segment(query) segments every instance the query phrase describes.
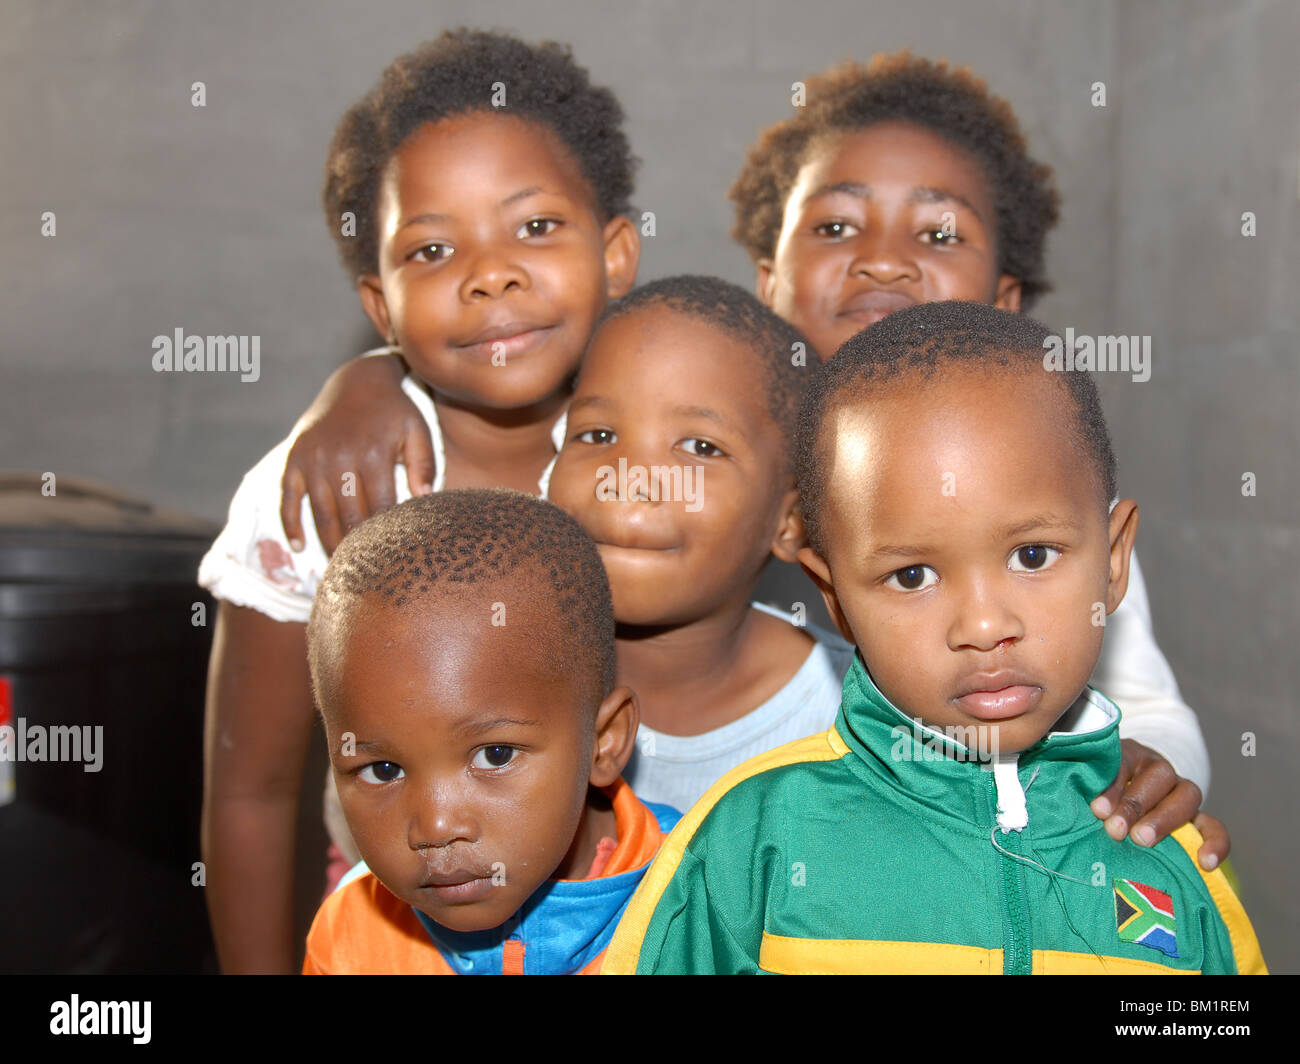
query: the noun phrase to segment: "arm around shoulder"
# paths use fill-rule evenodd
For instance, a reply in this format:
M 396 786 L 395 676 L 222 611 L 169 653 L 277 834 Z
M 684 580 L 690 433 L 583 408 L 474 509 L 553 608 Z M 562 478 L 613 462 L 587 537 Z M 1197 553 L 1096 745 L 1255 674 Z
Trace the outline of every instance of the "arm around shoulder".
M 401 388 L 406 365 L 398 355 L 355 358 L 333 373 L 299 422 L 283 470 L 281 516 L 286 537 L 296 547 L 306 542 L 300 513 L 303 497 L 309 498 L 316 531 L 327 553 L 332 553 L 344 534 L 371 514 L 396 503 L 393 481 L 394 467 L 404 461 L 412 496 L 429 492 L 436 472 L 431 435 L 423 416 Z

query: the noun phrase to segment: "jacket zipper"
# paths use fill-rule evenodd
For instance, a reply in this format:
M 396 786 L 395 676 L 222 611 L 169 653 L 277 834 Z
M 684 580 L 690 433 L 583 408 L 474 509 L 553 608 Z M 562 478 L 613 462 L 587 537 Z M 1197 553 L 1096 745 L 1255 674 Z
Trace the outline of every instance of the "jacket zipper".
M 1003 975 L 1032 974 L 1032 956 L 1029 915 L 1023 888 L 1023 870 L 1018 862 L 999 853 L 997 857 L 1001 865 L 1001 888 L 1004 918 L 1004 960 Z M 1020 831 L 1010 831 L 1000 837 L 999 844 L 1013 853 L 1020 853 Z M 997 793 L 992 774 L 989 772 L 989 786 L 992 792 L 992 808 L 997 811 Z M 995 814 L 993 831 L 997 832 Z

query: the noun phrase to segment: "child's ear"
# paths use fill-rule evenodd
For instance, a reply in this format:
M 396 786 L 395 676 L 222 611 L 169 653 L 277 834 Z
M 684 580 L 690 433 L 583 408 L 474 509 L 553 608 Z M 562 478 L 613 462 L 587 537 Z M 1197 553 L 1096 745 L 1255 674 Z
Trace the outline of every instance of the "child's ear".
M 993 304 L 996 308 L 1017 313 L 1021 310 L 1022 281 L 1009 274 L 1003 274 L 999 279 Z
M 771 545 L 771 553 L 782 562 L 795 563 L 798 559 L 798 553 L 806 544 L 806 536 L 798 501 L 798 492 L 792 485 L 782 497 L 779 523 Z
M 391 343 L 394 337 L 389 312 L 379 276 L 374 274 L 366 274 L 357 278 L 357 289 L 361 304 L 367 316 L 385 341 Z
M 607 223 L 604 229 L 604 253 L 607 293 L 609 300 L 617 299 L 627 294 L 635 284 L 641 248 L 639 233 L 632 221 L 623 215 L 617 215 Z
M 639 725 L 639 705 L 634 692 L 629 687 L 621 686 L 614 689 L 602 702 L 597 712 L 589 783 L 596 787 L 609 787 L 619 778 L 632 754 Z
M 838 597 L 832 584 L 829 565 L 811 546 L 805 546 L 797 551 L 797 559 L 805 572 L 817 587 L 829 614 L 841 635 L 849 642 L 856 645 L 856 639 L 841 608 Z
M 774 261 L 770 258 L 760 258 L 756 264 L 756 282 L 755 289 L 757 297 L 762 304 L 770 309 L 772 305 L 772 298 L 775 286 Z
M 1111 511 L 1109 521 L 1109 573 L 1107 607 L 1107 614 L 1113 613 L 1121 602 L 1126 592 L 1129 578 L 1131 556 L 1139 521 L 1137 504 L 1132 499 L 1119 501 Z

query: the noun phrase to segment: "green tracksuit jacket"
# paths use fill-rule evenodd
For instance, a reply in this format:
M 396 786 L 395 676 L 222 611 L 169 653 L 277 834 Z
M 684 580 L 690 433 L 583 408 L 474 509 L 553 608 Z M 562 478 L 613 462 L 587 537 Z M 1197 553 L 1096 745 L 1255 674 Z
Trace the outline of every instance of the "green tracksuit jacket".
M 605 973 L 1265 973 L 1255 933 L 1223 871 L 1202 872 L 1194 859 L 1201 837 L 1189 824 L 1151 849 L 1111 839 L 1087 804 L 1113 781 L 1120 767 L 1119 709 L 1090 688 L 1045 739 L 989 770 L 961 742 L 911 721 L 878 692 L 859 656 L 847 675 L 838 719 L 828 732 L 777 748 L 738 767 L 717 783 L 673 830 L 634 897 L 606 955 Z

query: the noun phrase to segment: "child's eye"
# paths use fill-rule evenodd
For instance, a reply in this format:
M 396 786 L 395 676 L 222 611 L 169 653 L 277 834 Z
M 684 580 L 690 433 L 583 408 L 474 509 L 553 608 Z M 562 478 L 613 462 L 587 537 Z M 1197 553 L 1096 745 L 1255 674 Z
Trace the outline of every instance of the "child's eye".
M 817 235 L 829 237 L 833 239 L 841 239 L 851 235 L 856 232 L 855 227 L 846 221 L 834 220 L 815 225 L 812 231 Z
M 711 442 L 700 438 L 690 438 L 682 442 L 683 446 L 689 453 L 698 457 L 714 457 L 725 456 L 726 452 Z
M 376 784 L 388 783 L 404 775 L 401 766 L 393 762 L 382 761 L 369 764 L 358 771 L 359 777 L 367 783 Z
M 956 233 L 942 227 L 927 229 L 921 233 L 923 242 L 944 246 L 957 244 L 961 242 Z
M 447 244 L 431 243 L 418 248 L 408 256 L 408 261 L 437 262 L 446 260 L 454 254 L 454 248 Z
M 476 752 L 471 764 L 473 768 L 489 770 L 501 768 L 511 763 L 519 751 L 515 747 L 504 745 L 491 745 L 480 749 Z
M 579 434 L 575 437 L 575 441 L 592 444 L 611 444 L 617 441 L 617 435 L 611 430 L 598 428 L 588 430 Z
M 562 224 L 557 220 L 549 218 L 536 218 L 525 222 L 520 228 L 517 235 L 521 237 L 532 237 L 548 235 Z
M 909 591 L 921 590 L 937 583 L 937 574 L 931 567 L 918 565 L 903 568 L 889 575 L 885 581 L 886 585 L 900 590 Z
M 1038 571 L 1046 568 L 1053 564 L 1060 554 L 1058 549 L 1039 544 L 1018 548 L 1012 555 L 1010 559 L 1010 568 L 1014 571 Z

